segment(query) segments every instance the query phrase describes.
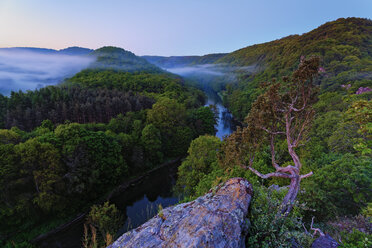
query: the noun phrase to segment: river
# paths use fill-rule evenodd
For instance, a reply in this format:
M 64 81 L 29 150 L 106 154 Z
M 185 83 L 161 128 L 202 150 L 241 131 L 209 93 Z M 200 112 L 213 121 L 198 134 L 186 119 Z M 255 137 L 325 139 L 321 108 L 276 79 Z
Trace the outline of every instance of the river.
M 125 222 L 118 232 L 119 235 L 139 226 L 157 214 L 160 203 L 163 208 L 179 203 L 179 196 L 173 193 L 173 188 L 176 182 L 177 176 L 177 169 L 181 162 L 176 163 L 172 163 L 148 174 L 140 180 L 132 184 L 120 193 L 113 196 L 110 200 L 111 203 L 114 203 L 120 212 L 124 213 Z M 83 234 L 83 225 L 85 218 L 81 218 L 71 225 L 38 241 L 36 244 L 41 247 L 72 248 L 81 247 Z M 216 127 L 216 136 L 221 139 L 235 130 L 236 125 L 231 114 L 222 104 L 221 98 L 215 92 L 208 90 L 204 90 L 208 98 L 206 105 L 215 105 L 218 112 L 218 117 Z
M 218 94 L 215 93 L 211 91 L 207 92 L 206 93 L 208 98 L 206 106 L 213 105 L 215 106 L 218 112 L 218 114 L 217 123 L 215 127 L 216 129 L 216 136 L 220 138 L 222 140 L 224 136 L 228 135 L 235 131 L 236 129 L 237 124 L 232 115 L 227 108 L 223 106 L 222 101 Z

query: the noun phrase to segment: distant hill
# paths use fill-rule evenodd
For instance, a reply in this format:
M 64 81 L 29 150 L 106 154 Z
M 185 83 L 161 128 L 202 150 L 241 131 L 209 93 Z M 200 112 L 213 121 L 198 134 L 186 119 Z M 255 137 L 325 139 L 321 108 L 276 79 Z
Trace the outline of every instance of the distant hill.
M 4 48 L 0 48 L 0 51 L 19 52 L 32 52 L 42 54 L 55 54 L 74 55 L 85 55 L 90 53 L 94 50 L 91 49 L 74 46 L 75 47 L 70 47 L 63 49 L 59 50 L 43 48 L 31 47 L 18 47 Z
M 131 52 L 118 47 L 106 46 L 93 51 L 90 55 L 96 57 L 96 61 L 90 66 L 91 68 L 106 69 L 111 69 L 129 72 L 136 72 L 140 71 L 153 72 L 163 72 L 160 68 L 150 63 L 145 59 L 138 56 Z
M 59 50 L 58 53 L 62 54 L 71 55 L 85 55 L 90 53 L 94 51 L 94 50 L 86 48 L 84 48 L 75 46 L 73 47 L 67 47 L 69 48 Z
M 5 73 L 0 73 L 0 94 L 8 95 L 13 91 L 21 91 L 32 90 L 44 87 L 48 85 L 54 85 L 62 82 L 67 78 L 71 77 L 85 69 L 92 70 L 108 70 L 133 73 L 137 73 L 141 72 L 146 73 L 166 74 L 174 78 L 169 73 L 150 63 L 143 58 L 139 57 L 132 53 L 121 48 L 113 47 L 103 47 L 96 50 L 74 46 L 59 50 L 42 48 L 26 47 L 0 48 L 0 72 L 7 72 Z
M 180 67 L 196 65 L 209 64 L 215 63 L 217 60 L 225 56 L 227 54 L 221 53 L 217 54 L 210 54 L 202 56 L 172 56 L 168 57 L 158 56 L 141 56 L 149 62 L 162 68 L 169 68 Z

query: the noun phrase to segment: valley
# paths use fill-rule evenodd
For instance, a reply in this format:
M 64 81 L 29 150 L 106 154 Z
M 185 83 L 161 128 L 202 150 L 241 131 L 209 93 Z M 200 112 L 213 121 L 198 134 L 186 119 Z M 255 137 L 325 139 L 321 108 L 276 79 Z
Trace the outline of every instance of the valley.
M 316 225 L 353 248 L 360 244 L 369 245 L 372 177 L 371 148 L 372 48 L 372 20 L 352 17 L 328 22 L 302 35 L 292 35 L 265 43 L 248 46 L 229 53 L 219 53 L 200 56 L 138 56 L 123 48 L 107 46 L 96 49 L 73 47 L 59 50 L 38 48 L 0 48 L 0 55 L 0 247 L 105 247 L 126 232 L 139 226 L 155 216 L 165 221 L 163 208 L 194 200 L 205 195 L 218 185 L 237 177 L 248 180 L 254 192 L 248 215 L 251 224 L 243 240 L 248 247 L 285 247 L 294 240 L 304 247 L 309 247 L 315 238 L 302 229 L 316 221 Z

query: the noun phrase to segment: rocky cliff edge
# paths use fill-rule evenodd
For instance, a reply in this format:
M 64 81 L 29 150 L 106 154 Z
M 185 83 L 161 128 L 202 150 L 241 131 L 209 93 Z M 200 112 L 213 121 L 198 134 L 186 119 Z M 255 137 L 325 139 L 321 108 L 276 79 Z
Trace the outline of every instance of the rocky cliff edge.
M 246 217 L 248 212 L 248 208 L 252 197 L 252 187 L 250 183 L 242 178 L 233 178 L 211 190 L 205 195 L 193 201 L 166 208 L 157 215 L 139 227 L 122 235 L 109 248 L 164 247 L 209 247 L 213 248 L 226 247 L 245 247 L 244 241 L 249 227 L 249 221 Z

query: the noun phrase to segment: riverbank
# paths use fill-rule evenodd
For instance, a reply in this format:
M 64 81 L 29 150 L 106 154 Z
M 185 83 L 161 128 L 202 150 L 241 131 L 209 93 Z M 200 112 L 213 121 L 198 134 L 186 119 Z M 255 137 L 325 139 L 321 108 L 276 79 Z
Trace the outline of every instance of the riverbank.
M 67 248 L 80 247 L 81 243 L 81 239 L 83 234 L 83 225 L 85 221 L 85 218 L 89 211 L 88 209 L 87 211 L 77 214 L 75 218 L 68 222 L 63 224 L 52 230 L 44 234 L 39 235 L 30 242 L 39 247 L 54 247 Z M 134 193 L 126 191 L 133 191 L 139 184 L 144 183 L 145 179 L 149 179 L 155 174 L 160 174 L 157 172 L 161 172 L 169 167 L 175 167 L 174 170 L 176 172 L 182 158 L 180 157 L 169 161 L 168 161 L 150 170 L 143 174 L 126 181 L 114 189 L 104 197 L 100 200 L 95 203 L 97 204 L 101 204 L 106 201 L 109 201 L 124 208 L 123 204 L 118 204 L 118 199 L 122 198 L 123 194 Z

